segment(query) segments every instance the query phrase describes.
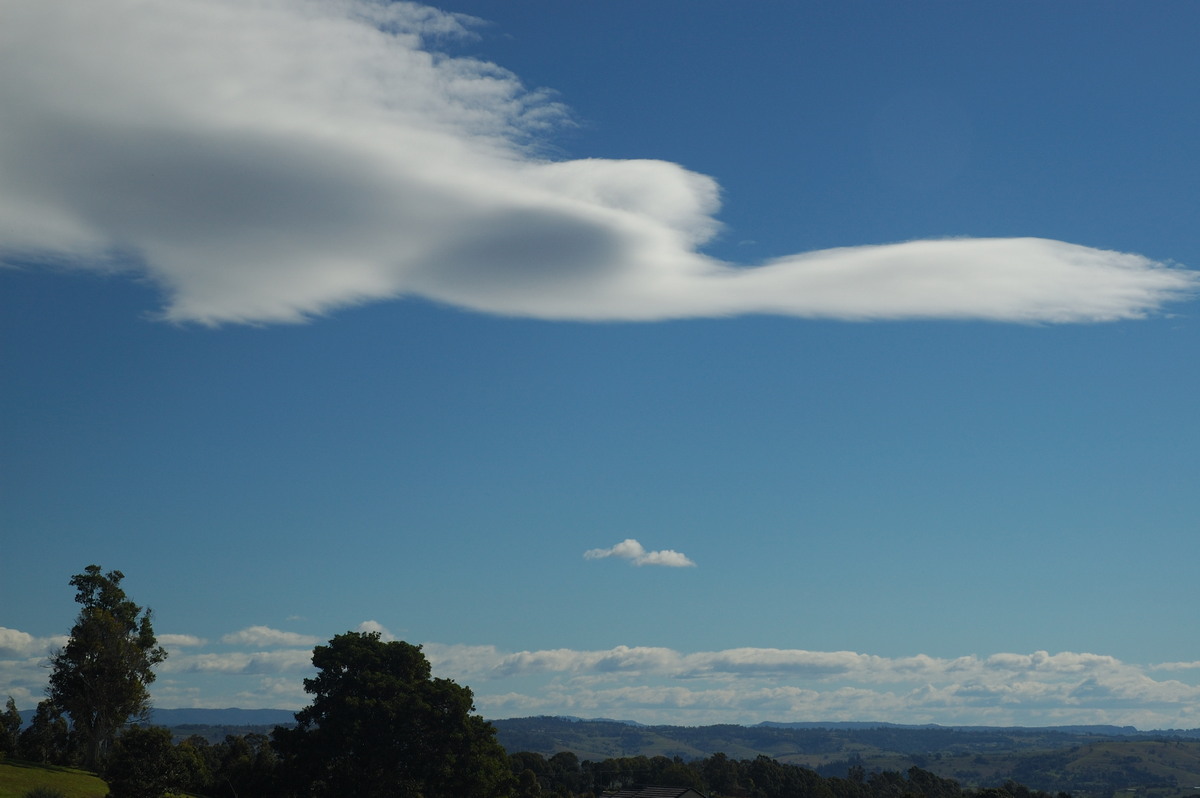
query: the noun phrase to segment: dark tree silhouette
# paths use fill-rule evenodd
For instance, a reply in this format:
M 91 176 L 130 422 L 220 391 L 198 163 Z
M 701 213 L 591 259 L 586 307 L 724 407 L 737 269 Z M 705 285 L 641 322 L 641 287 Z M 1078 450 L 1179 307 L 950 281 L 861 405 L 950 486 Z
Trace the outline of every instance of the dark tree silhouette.
M 315 649 L 312 657 L 319 675 L 305 681 L 305 690 L 314 696 L 311 705 L 297 713 L 295 729 L 276 728 L 273 736 L 286 772 L 295 782 L 290 786 L 297 794 L 322 797 L 391 798 L 489 798 L 507 794 L 511 783 L 506 752 L 495 739 L 495 729 L 474 712 L 472 691 L 447 679 L 432 679 L 430 666 L 419 647 L 401 641 L 383 642 L 378 633 L 348 632 Z

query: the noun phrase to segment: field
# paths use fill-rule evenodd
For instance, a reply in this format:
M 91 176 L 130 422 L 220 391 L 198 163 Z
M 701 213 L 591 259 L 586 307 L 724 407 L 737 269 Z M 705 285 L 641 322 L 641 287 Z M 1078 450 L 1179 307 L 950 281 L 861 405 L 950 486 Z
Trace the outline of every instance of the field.
M 2 760 L 0 764 L 0 798 L 22 798 L 28 791 L 38 787 L 52 788 L 60 791 L 68 798 L 104 798 L 109 789 L 103 780 L 88 772 L 64 767 L 46 766 L 23 762 L 19 760 Z

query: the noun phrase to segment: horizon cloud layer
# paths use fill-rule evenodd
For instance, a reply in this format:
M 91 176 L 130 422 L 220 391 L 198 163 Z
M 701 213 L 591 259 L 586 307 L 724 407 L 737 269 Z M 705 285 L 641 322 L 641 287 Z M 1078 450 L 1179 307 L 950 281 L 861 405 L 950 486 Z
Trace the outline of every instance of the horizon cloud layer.
M 492 718 L 548 714 L 625 717 L 643 722 L 682 725 L 802 720 L 998 725 L 1112 724 L 1152 729 L 1200 727 L 1200 686 L 1195 683 L 1200 662 L 1131 664 L 1111 656 L 1078 652 L 999 653 L 948 658 L 925 655 L 890 657 L 851 651 L 816 651 L 749 647 L 690 652 L 655 646 L 622 646 L 598 650 L 553 649 L 510 651 L 491 645 L 426 643 L 422 646 L 437 676 L 453 679 L 472 688 L 479 711 Z M 189 634 L 162 634 L 170 653 L 151 689 L 156 707 L 224 707 L 297 709 L 309 702 L 302 680 L 312 674 L 310 635 L 258 626 L 220 636 L 220 646 Z M 0 628 L 0 696 L 12 694 L 21 708 L 30 709 L 44 690 L 47 677 L 46 657 L 66 640 Z M 358 624 L 359 631 L 376 632 L 387 641 L 397 637 L 372 619 Z M 1154 671 L 1180 672 L 1192 680 L 1153 678 Z
M 342 307 L 410 295 L 490 314 L 583 321 L 717 317 L 756 313 L 853 320 L 938 318 L 1023 322 L 1095 322 L 1143 317 L 1194 294 L 1198 274 L 1144 257 L 1040 238 L 964 238 L 838 248 L 789 256 L 752 267 L 723 262 L 702 252 L 718 231 L 719 186 L 713 179 L 662 160 L 547 160 L 537 144 L 567 119 L 565 109 L 496 64 L 434 52 L 431 45 L 469 37 L 472 19 L 412 3 L 303 0 L 165 0 L 155 4 L 110 0 L 73 5 L 16 0 L 7 4 L 0 49 L 0 102 L 8 111 L 0 143 L 0 263 L 44 263 L 146 276 L 167 295 L 162 319 L 203 324 L 300 322 Z

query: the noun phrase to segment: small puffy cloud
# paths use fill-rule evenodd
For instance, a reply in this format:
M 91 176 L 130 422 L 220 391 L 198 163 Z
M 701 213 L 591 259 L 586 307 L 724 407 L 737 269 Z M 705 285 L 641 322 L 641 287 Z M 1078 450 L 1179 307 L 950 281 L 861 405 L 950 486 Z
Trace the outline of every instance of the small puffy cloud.
M 455 674 L 458 679 L 478 678 L 496 668 L 498 663 L 506 656 L 494 645 L 481 645 L 443 644 L 434 642 L 422 644 L 423 651 L 435 671 Z
M 165 647 L 170 648 L 186 648 L 203 646 L 208 642 L 204 639 L 194 635 L 180 634 L 162 634 L 157 636 L 158 642 Z
M 209 653 L 169 657 L 160 668 L 165 673 L 268 674 L 291 672 L 295 673 L 311 670 L 311 651 L 291 649 L 287 650 L 247 653 L 243 652 Z
M 10 695 L 21 709 L 30 709 L 43 697 L 49 673 L 47 657 L 68 643 L 68 637 L 64 635 L 38 637 L 24 631 L 0 626 L 0 701 Z
M 0 626 L 0 658 L 14 658 L 36 656 L 43 656 L 67 644 L 68 637 L 64 635 L 59 635 L 42 638 L 36 637 L 20 630 Z
M 255 688 L 239 692 L 234 698 L 233 705 L 244 708 L 273 708 L 300 709 L 310 703 L 311 697 L 303 688 L 303 682 L 293 678 L 264 676 L 259 679 Z
M 647 551 L 636 539 L 627 539 L 610 548 L 604 549 L 590 549 L 583 554 L 586 559 L 599 559 L 613 557 L 629 560 L 633 564 L 638 566 L 653 565 L 671 567 L 692 567 L 696 564 L 685 555 L 673 550 Z
M 720 675 L 804 675 L 816 678 L 855 673 L 864 675 L 869 669 L 873 659 L 867 655 L 851 652 L 820 652 L 755 648 L 742 648 L 692 654 L 682 660 L 686 669 L 680 676 L 696 677 Z
M 32 635 L 15 629 L 0 627 L 0 656 L 24 656 L 33 652 L 36 646 L 36 640 Z
M 322 641 L 318 638 L 313 636 L 279 630 L 264 626 L 252 626 L 234 633 L 228 634 L 222 637 L 221 642 L 228 644 L 254 646 L 284 647 L 291 646 L 315 646 Z
M 84 4 L 12 0 L 6 3 L 0 62 L 0 175 L 0 263 L 50 262 L 80 268 L 130 271 L 159 285 L 167 298 L 163 318 L 204 324 L 298 322 L 345 306 L 411 295 L 487 313 L 566 320 L 650 320 L 764 313 L 853 320 L 939 318 L 1026 322 L 1079 322 L 1139 318 L 1194 294 L 1198 275 L 1144 257 L 1039 238 L 917 241 L 803 253 L 749 265 L 721 262 L 702 250 L 718 229 L 719 188 L 715 180 L 666 161 L 586 159 L 554 162 L 544 157 L 538 143 L 563 117 L 563 109 L 496 64 L 431 52 L 431 44 L 469 34 L 470 19 L 412 3 L 300 0 L 91 0 Z M 679 559 L 663 551 L 663 565 Z
M 505 653 L 493 646 L 446 645 L 432 643 L 424 645 L 424 650 L 434 667 L 470 679 L 493 679 L 551 674 L 566 674 L 579 675 L 625 673 L 673 673 L 680 670 L 681 657 L 679 653 L 667 648 L 618 646 L 612 649 L 583 651 L 568 649 L 559 649 Z
M 380 635 L 380 639 L 385 642 L 393 641 L 397 640 L 396 636 L 381 624 L 373 620 L 368 620 L 359 624 L 356 631 L 364 633 L 376 633 Z
M 1152 667 L 1157 670 L 1195 670 L 1200 669 L 1200 661 L 1192 661 L 1188 662 L 1172 662 L 1156 664 Z
M 1112 657 L 1084 653 L 1064 652 L 1052 655 L 1045 651 L 1038 651 L 1028 655 L 1006 654 L 998 654 L 988 657 L 985 662 L 987 667 L 1003 670 L 1020 671 L 1037 671 L 1067 673 L 1079 673 L 1104 668 L 1117 668 L 1121 665 L 1120 661 Z
M 19 661 L 0 659 L 0 703 L 11 695 L 19 709 L 32 709 L 45 695 L 49 672 L 42 661 L 32 660 Z

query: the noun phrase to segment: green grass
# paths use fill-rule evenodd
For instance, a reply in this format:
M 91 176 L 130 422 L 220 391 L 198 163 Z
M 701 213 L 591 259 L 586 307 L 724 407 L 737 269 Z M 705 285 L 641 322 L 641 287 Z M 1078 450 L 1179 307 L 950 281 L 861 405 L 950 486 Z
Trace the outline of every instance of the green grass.
M 44 787 L 59 790 L 68 798 L 104 798 L 108 792 L 106 783 L 90 772 L 62 767 L 41 765 L 17 760 L 7 759 L 0 762 L 0 798 L 22 798 L 26 792 L 38 787 Z

